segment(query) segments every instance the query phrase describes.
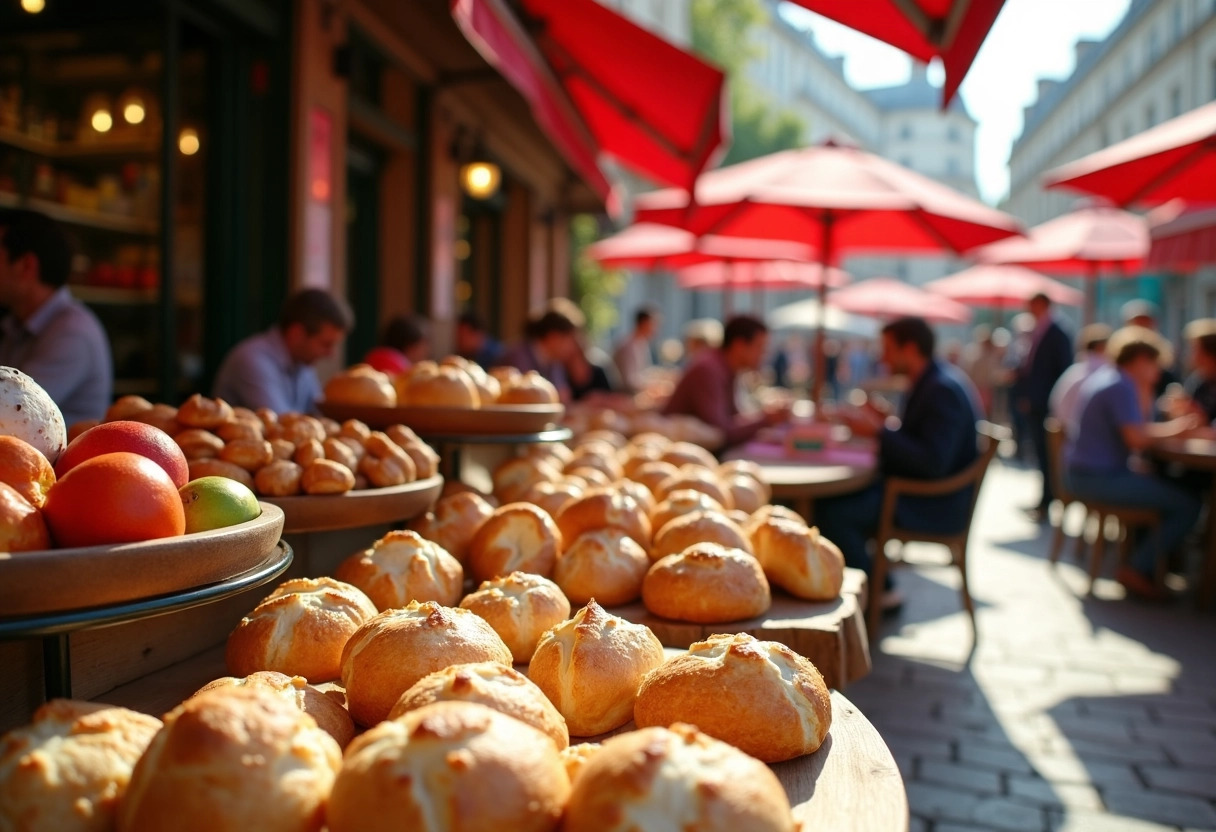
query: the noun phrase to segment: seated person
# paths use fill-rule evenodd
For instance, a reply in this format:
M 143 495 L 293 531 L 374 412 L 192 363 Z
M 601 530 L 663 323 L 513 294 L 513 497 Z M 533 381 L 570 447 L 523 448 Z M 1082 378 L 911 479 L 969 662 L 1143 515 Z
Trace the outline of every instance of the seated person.
M 57 222 L 37 212 L 14 209 L 0 210 L 0 364 L 20 370 L 34 379 L 60 408 L 66 424 L 103 418 L 112 396 L 113 370 L 109 340 L 97 316 L 70 294 L 67 284 L 71 271 L 72 252 L 67 236 Z
M 412 316 L 397 316 L 388 321 L 383 330 L 379 345 L 370 350 L 364 358 L 365 363 L 382 372 L 392 375 L 398 375 L 407 371 L 417 362 L 426 359 L 429 355 L 429 345 L 422 319 Z
M 580 349 L 578 334 L 584 322 L 583 315 L 573 303 L 564 299 L 555 299 L 537 316 L 530 319 L 525 328 L 525 337 L 521 342 L 505 351 L 498 360 L 496 364 L 514 367 L 522 372 L 537 371 L 557 388 L 563 404 L 571 401 L 571 389 L 566 373 L 565 364 L 574 352 Z
M 288 297 L 283 306 L 278 323 L 265 331 L 247 338 L 233 347 L 221 364 L 213 386 L 213 395 L 224 399 L 233 405 L 254 409 L 266 407 L 279 413 L 290 412 L 317 413 L 316 403 L 323 391 L 313 365 L 334 353 L 353 325 L 353 314 L 344 302 L 321 289 L 304 289 Z
M 822 534 L 840 547 L 849 566 L 871 572 L 872 560 L 866 546 L 877 531 L 883 496 L 883 476 L 894 476 L 928 480 L 945 478 L 963 471 L 979 457 L 976 425 L 980 417 L 978 398 L 969 380 L 958 368 L 934 358 L 935 335 L 924 319 L 908 317 L 888 323 L 882 330 L 882 360 L 893 374 L 907 376 L 911 385 L 897 426 L 876 404 L 840 414 L 855 436 L 877 439 L 879 479 L 860 492 L 817 501 L 815 520 Z M 968 522 L 972 489 L 966 488 L 953 494 L 939 497 L 902 497 L 896 507 L 896 521 L 902 528 L 947 534 L 960 531 Z M 897 609 L 901 603 L 888 574 L 883 603 L 885 610 Z
M 565 363 L 566 375 L 570 385 L 572 400 L 577 401 L 613 393 L 619 385 L 615 381 L 614 375 L 608 368 L 610 360 L 602 351 L 592 347 L 584 347 L 580 344 L 579 348 L 573 352 Z
M 1205 423 L 1212 423 L 1216 418 L 1216 319 L 1202 319 L 1189 323 L 1184 331 L 1184 336 L 1189 340 L 1192 372 L 1184 382 L 1183 389 L 1186 397 L 1185 402 L 1191 410 L 1201 417 Z
M 724 449 L 746 442 L 763 428 L 788 421 L 790 413 L 788 406 L 754 414 L 741 414 L 736 397 L 736 382 L 741 373 L 758 370 L 762 365 L 767 350 L 769 335 L 765 323 L 754 316 L 742 315 L 727 320 L 720 347 L 704 347 L 695 354 L 672 393 L 662 412 L 668 415 L 691 415 L 724 432 Z
M 484 322 L 475 313 L 467 312 L 460 315 L 456 322 L 455 339 L 456 354 L 478 364 L 486 370 L 496 365 L 502 352 L 502 345 L 490 335 Z
M 1065 370 L 1052 389 L 1049 398 L 1049 414 L 1059 421 L 1066 437 L 1076 435 L 1078 417 L 1077 401 L 1081 386 L 1092 374 L 1110 363 L 1106 355 L 1106 348 L 1111 332 L 1110 327 L 1098 323 L 1088 325 L 1082 329 L 1078 340 L 1082 353 L 1078 361 Z
M 1162 557 L 1178 546 L 1199 517 L 1200 501 L 1192 492 L 1143 470 L 1133 455 L 1149 447 L 1155 439 L 1181 435 L 1201 423 L 1193 413 L 1165 422 L 1151 423 L 1145 415 L 1151 413 L 1162 363 L 1171 363 L 1169 345 L 1152 331 L 1139 327 L 1126 327 L 1112 336 L 1107 349 L 1115 365 L 1098 370 L 1081 387 L 1078 404 L 1079 414 L 1078 431 L 1065 446 L 1065 475 L 1074 494 L 1084 500 L 1096 500 L 1114 505 L 1155 509 L 1161 516 L 1159 539 Z M 1130 565 L 1119 567 L 1115 577 L 1131 593 L 1155 600 L 1163 595 L 1154 578 L 1158 552 L 1153 534 L 1144 534 L 1135 547 Z

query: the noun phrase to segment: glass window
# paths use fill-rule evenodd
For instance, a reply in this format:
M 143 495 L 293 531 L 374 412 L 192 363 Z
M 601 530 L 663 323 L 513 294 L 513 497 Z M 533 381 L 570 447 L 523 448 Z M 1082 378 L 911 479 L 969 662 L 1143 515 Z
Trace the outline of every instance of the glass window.
M 1181 114 L 1182 110 L 1182 89 L 1178 86 L 1171 88 L 1170 97 L 1170 116 L 1175 117 Z
M 959 141 L 960 135 L 957 126 L 953 125 L 949 125 L 947 128 L 947 137 L 948 141 L 953 142 Z

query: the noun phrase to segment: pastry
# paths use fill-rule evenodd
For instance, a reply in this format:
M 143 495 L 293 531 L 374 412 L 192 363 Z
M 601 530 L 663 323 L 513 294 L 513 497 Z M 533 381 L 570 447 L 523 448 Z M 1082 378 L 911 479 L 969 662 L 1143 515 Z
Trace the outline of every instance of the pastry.
M 193 428 L 214 429 L 230 421 L 233 416 L 232 407 L 222 399 L 209 399 L 198 394 L 194 394 L 185 401 L 177 410 L 176 417 L 177 422 L 184 427 Z
M 696 544 L 703 543 L 714 543 L 730 549 L 739 549 L 751 555 L 752 551 L 751 543 L 744 530 L 724 513 L 715 511 L 696 511 L 690 514 L 674 518 L 656 535 L 650 551 L 650 559 L 655 562 L 666 556 L 679 553 Z
M 582 496 L 585 492 L 585 488 L 570 480 L 561 480 L 556 482 L 540 482 L 530 488 L 522 498 L 524 502 L 532 503 L 543 509 L 551 516 L 556 516 L 566 504 Z
M 817 528 L 809 528 L 798 522 L 777 518 L 773 518 L 756 526 L 752 533 L 755 555 L 770 582 L 797 597 L 814 601 L 829 601 L 838 598 L 843 584 L 845 562 L 840 549 L 832 542 L 821 536 Z
M 670 463 L 659 460 L 646 462 L 632 472 L 628 477 L 632 480 L 638 482 L 647 487 L 658 500 L 662 500 L 658 494 L 659 485 L 669 479 L 678 477 L 679 469 Z
M 325 459 L 319 459 L 313 461 L 303 468 L 301 479 L 301 485 L 304 491 L 309 494 L 341 494 L 351 490 L 354 486 L 355 480 L 354 476 L 349 469 L 338 463 Z
M 642 582 L 651 564 L 646 550 L 621 529 L 605 528 L 583 533 L 567 546 L 557 561 L 554 571 L 554 580 L 571 603 L 582 605 L 594 598 L 604 605 L 610 607 L 628 603 L 640 597 Z
M 107 408 L 102 421 L 107 422 L 133 419 L 135 415 L 152 410 L 153 404 L 144 397 L 136 395 L 127 395 L 118 398 Z
M 663 460 L 681 468 L 686 465 L 694 465 L 715 472 L 718 466 L 718 462 L 711 452 L 700 446 L 686 441 L 677 441 L 668 446 L 663 455 Z
M 684 489 L 671 492 L 662 502 L 657 505 L 651 516 L 654 533 L 658 535 L 668 523 L 677 518 L 686 516 L 696 512 L 707 511 L 725 512 L 725 508 L 714 498 L 703 492 L 690 489 Z
M 556 405 L 561 401 L 555 386 L 536 371 L 531 371 L 512 377 L 505 382 L 500 378 L 501 391 L 497 403 L 501 405 Z
M 607 488 L 596 488 L 586 492 L 584 496 L 565 505 L 555 519 L 564 541 L 572 541 L 585 532 L 608 528 L 619 528 L 642 546 L 649 546 L 651 538 L 651 527 L 649 518 L 639 502 L 629 494 Z
M 355 725 L 340 699 L 340 694 L 329 695 L 310 684 L 301 676 L 293 676 L 274 671 L 258 671 L 243 677 L 224 677 L 214 680 L 198 690 L 195 696 L 220 688 L 246 687 L 263 689 L 279 695 L 313 718 L 319 727 L 327 733 L 343 748 L 355 737 Z
M 413 601 L 433 601 L 452 607 L 460 600 L 464 571 L 460 563 L 439 545 L 411 531 L 394 530 L 384 535 L 369 548 L 348 557 L 335 569 L 335 577 L 362 590 L 379 610 L 402 607 Z
M 513 572 L 508 575 L 483 582 L 476 592 L 471 593 L 461 601 L 460 606 L 475 613 L 485 620 L 498 634 L 511 651 L 515 662 L 526 663 L 530 660 L 541 637 L 547 630 L 569 618 L 571 610 L 570 602 L 555 583 L 539 575 L 523 572 Z
M 474 578 L 481 581 L 518 571 L 530 572 L 544 576 L 551 574 L 563 538 L 552 518 L 536 505 L 521 502 L 505 504 L 497 509 L 481 524 L 468 547 L 468 563 Z
M 590 742 L 585 742 L 565 747 L 561 751 L 561 757 L 569 777 L 572 783 L 583 768 L 588 760 L 602 747 L 600 743 Z
M 467 563 L 469 546 L 478 529 L 493 513 L 494 508 L 475 492 L 463 492 L 444 497 L 437 501 L 432 511 L 410 522 L 408 528 L 439 545 L 463 564 Z
M 206 430 L 194 428 L 181 431 L 174 435 L 174 440 L 180 448 L 188 461 L 200 459 L 218 458 L 225 445 L 225 441 L 215 434 Z
M 504 503 L 521 501 L 532 487 L 542 482 L 554 482 L 561 478 L 560 471 L 548 463 L 527 457 L 517 457 L 508 460 L 497 467 L 493 473 L 492 478 L 495 496 Z
M 411 373 L 401 378 L 398 383 L 398 395 L 403 406 L 418 407 L 437 407 L 471 409 L 480 408 L 480 398 L 476 386 L 468 374 L 459 368 L 448 365 L 437 366 L 430 362 L 420 362 Z
M 237 440 L 261 441 L 264 437 L 264 431 L 260 421 L 255 418 L 251 421 L 235 419 L 215 429 L 216 435 L 226 443 Z
M 250 472 L 254 472 L 273 461 L 274 457 L 273 450 L 269 442 L 261 439 L 238 439 L 227 442 L 218 456 L 222 460 L 234 464 Z
M 355 406 L 392 407 L 397 406 L 397 395 L 387 375 L 366 365 L 356 365 L 347 371 L 339 373 L 330 378 L 324 388 L 325 401 Z
M 760 566 L 754 557 L 737 549 L 728 549 L 715 543 L 700 543 L 677 554 L 668 555 L 652 565 L 643 582 L 642 595 L 646 608 L 656 615 L 670 619 L 706 624 L 715 624 L 754 618 L 766 612 L 771 605 L 771 590 Z
M 711 497 L 727 509 L 734 508 L 729 492 L 725 489 L 715 473 L 705 468 L 686 467 L 681 469 L 678 474 L 660 483 L 655 491 L 656 498 L 661 501 L 677 490 L 688 489 L 700 491 Z

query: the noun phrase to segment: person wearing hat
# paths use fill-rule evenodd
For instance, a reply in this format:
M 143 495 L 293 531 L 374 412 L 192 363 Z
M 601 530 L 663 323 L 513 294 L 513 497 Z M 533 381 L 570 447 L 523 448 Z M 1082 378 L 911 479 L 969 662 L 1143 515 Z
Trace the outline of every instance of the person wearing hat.
M 1094 372 L 1110 364 L 1106 354 L 1106 347 L 1111 334 L 1111 327 L 1099 323 L 1088 325 L 1082 329 L 1078 340 L 1081 353 L 1079 360 L 1067 369 L 1052 389 L 1049 400 L 1049 412 L 1062 426 L 1066 437 L 1075 436 L 1078 422 L 1077 401 L 1081 386 Z

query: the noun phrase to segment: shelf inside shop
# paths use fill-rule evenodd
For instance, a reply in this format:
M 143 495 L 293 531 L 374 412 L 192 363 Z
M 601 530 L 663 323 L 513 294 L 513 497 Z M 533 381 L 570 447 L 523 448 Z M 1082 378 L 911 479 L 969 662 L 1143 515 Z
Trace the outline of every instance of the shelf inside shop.
M 156 221 L 121 215 L 81 209 L 47 200 L 33 198 L 23 199 L 16 194 L 9 192 L 0 192 L 0 207 L 26 208 L 40 212 L 58 221 L 73 225 L 138 235 L 152 236 L 158 233 L 159 225 Z
M 157 137 L 127 140 L 102 141 L 89 143 L 75 142 L 58 142 L 32 137 L 22 132 L 8 128 L 0 128 L 0 144 L 49 157 L 63 159 L 81 159 L 97 157 L 150 157 L 160 150 L 160 141 Z

